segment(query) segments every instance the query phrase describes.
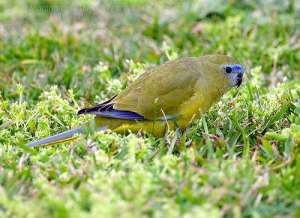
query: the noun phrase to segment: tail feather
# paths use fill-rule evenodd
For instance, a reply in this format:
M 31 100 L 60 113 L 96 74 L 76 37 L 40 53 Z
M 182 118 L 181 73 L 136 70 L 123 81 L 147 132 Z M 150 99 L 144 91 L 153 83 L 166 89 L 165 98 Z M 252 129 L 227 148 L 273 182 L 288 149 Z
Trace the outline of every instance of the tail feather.
M 28 144 L 26 145 L 30 147 L 35 147 L 39 145 L 49 145 L 58 143 L 72 140 L 76 138 L 75 135 L 83 132 L 83 128 L 82 127 L 78 127 L 80 128 L 77 128 L 60 133 L 56 135 L 47 137 L 39 140 L 37 141 L 32 142 Z
M 85 128 L 84 127 L 81 127 L 77 128 L 60 133 L 56 135 L 47 137 L 27 144 L 28 147 L 35 147 L 41 145 L 52 145 L 56 144 L 73 140 L 77 138 L 76 134 L 81 133 L 83 133 Z M 97 128 L 96 131 L 103 131 L 107 129 L 107 126 L 104 126 Z

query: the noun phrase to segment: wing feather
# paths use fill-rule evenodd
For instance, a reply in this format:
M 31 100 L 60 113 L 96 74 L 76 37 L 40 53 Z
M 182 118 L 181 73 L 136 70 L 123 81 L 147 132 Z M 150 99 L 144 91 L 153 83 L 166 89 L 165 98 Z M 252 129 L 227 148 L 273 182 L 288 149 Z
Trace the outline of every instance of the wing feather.
M 156 119 L 165 115 L 170 116 L 178 116 L 180 105 L 189 100 L 189 99 L 194 93 L 194 87 L 196 82 L 199 78 L 201 65 L 197 58 L 185 58 L 179 60 L 168 62 L 153 68 L 152 68 L 135 81 L 124 91 L 114 99 L 114 109 L 131 111 L 139 114 L 148 119 Z

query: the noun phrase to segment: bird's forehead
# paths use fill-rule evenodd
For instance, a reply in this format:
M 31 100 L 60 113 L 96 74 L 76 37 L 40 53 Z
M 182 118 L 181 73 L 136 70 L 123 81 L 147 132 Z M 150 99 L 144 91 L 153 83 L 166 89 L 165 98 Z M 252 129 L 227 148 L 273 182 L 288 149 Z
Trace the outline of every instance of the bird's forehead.
M 228 66 L 231 67 L 233 71 L 239 71 L 243 70 L 243 66 L 240 64 L 228 64 L 224 66 Z
M 245 69 L 243 65 L 239 64 L 226 64 L 222 66 L 225 68 L 230 67 L 231 71 L 233 72 L 244 73 L 245 71 Z

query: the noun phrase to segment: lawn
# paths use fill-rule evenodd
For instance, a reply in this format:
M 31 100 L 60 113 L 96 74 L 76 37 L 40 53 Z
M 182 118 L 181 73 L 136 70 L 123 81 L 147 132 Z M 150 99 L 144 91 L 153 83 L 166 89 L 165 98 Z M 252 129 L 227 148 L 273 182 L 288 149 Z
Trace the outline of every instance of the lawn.
M 266 1 L 234 0 L 226 1 L 190 0 L 186 1 L 130 0 L 74 1 L 26 0 L 5 0 L 0 3 L 0 217 L 213 217 L 300 217 L 300 16 L 300 1 L 270 0 Z M 77 110 L 106 100 L 123 89 L 149 67 L 181 57 L 196 56 L 215 53 L 227 54 L 236 58 L 247 67 L 246 77 L 241 87 L 232 89 L 200 119 L 195 121 L 183 136 L 169 131 L 163 139 L 148 135 L 121 135 L 111 132 L 86 132 L 73 142 L 52 146 L 33 148 L 25 147 L 28 142 L 79 126 L 93 118 L 92 116 L 77 116 Z

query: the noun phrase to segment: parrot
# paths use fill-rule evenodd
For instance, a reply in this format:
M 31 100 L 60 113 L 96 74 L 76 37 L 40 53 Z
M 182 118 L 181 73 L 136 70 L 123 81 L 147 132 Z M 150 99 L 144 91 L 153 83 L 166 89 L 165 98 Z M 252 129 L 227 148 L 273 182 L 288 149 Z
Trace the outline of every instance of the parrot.
M 245 67 L 233 58 L 226 55 L 215 54 L 196 57 L 186 57 L 166 62 L 156 66 L 149 68 L 125 89 L 110 99 L 95 106 L 82 109 L 78 111 L 78 115 L 91 114 L 95 117 L 93 123 L 97 131 L 104 131 L 108 129 L 114 132 L 122 134 L 144 132 L 149 133 L 157 137 L 163 137 L 166 131 L 180 129 L 185 130 L 193 120 L 198 119 L 202 114 L 206 112 L 230 89 L 241 85 L 245 71 Z M 30 147 L 56 144 L 75 139 L 79 133 L 84 133 L 84 127 L 77 128 L 27 144 Z

